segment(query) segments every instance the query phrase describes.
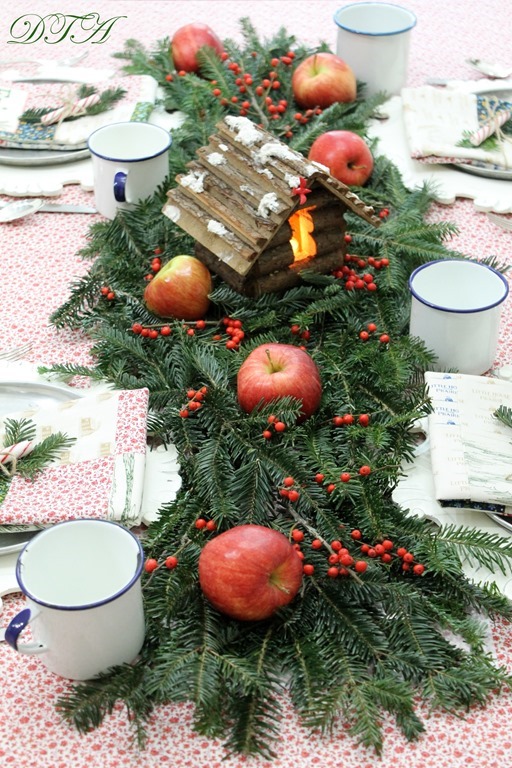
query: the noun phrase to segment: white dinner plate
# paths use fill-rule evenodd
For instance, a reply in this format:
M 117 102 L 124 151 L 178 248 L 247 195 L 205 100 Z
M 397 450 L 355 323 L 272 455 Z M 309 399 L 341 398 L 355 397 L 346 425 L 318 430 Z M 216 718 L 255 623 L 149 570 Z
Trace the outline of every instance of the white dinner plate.
M 74 162 L 90 157 L 90 153 L 88 149 L 69 150 L 38 150 L 18 148 L 0 148 L 0 165 L 36 167 L 49 166 Z
M 29 381 L 0 381 L 0 419 L 8 414 L 20 411 L 35 409 L 76 399 L 82 396 L 80 392 L 57 384 L 48 384 L 43 382 Z
M 512 516 L 502 515 L 490 512 L 486 512 L 487 516 L 499 525 L 512 533 Z

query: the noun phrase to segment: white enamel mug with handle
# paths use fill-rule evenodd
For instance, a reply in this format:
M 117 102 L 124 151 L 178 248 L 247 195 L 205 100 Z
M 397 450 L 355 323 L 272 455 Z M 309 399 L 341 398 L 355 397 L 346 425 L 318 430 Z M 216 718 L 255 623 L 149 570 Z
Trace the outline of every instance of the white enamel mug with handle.
M 98 211 L 107 218 L 114 219 L 118 209 L 133 209 L 136 203 L 151 196 L 160 184 L 164 183 L 169 171 L 168 151 L 172 142 L 169 132 L 160 126 L 141 122 L 120 122 L 104 126 L 91 133 L 88 140 L 88 147 L 92 156 L 95 204 Z
M 344 6 L 335 13 L 334 20 L 337 27 L 337 55 L 350 66 L 358 80 L 366 83 L 366 95 L 370 96 L 383 91 L 389 95 L 397 95 L 406 83 L 411 31 L 416 23 L 416 15 L 409 10 L 393 3 L 375 2 L 360 2 Z
M 509 292 L 508 282 L 498 271 L 484 264 L 461 259 L 443 260 L 426 263 L 414 270 L 409 279 L 409 287 L 411 295 L 410 334 L 423 340 L 427 348 L 437 355 L 437 363 L 433 370 L 455 370 L 464 374 L 481 375 L 490 369 L 494 362 L 497 349 L 502 305 Z
M 40 655 L 41 660 L 51 672 L 69 679 L 84 680 L 94 677 L 115 665 L 132 662 L 141 650 L 144 640 L 145 628 L 141 584 L 141 577 L 144 559 L 142 547 L 135 535 L 118 523 L 104 520 L 83 519 L 59 523 L 38 533 L 23 549 L 17 560 L 16 579 L 26 599 L 26 607 L 15 616 L 5 630 L 5 641 L 20 653 Z M 19 635 L 29 623 L 34 643 L 21 643 Z

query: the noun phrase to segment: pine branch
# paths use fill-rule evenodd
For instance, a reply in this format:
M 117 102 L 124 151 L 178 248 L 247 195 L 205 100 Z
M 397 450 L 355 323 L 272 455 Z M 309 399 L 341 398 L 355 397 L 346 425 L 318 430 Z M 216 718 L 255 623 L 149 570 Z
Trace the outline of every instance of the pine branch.
M 63 450 L 70 447 L 76 442 L 76 438 L 70 438 L 60 431 L 45 438 L 34 446 L 30 453 L 20 459 L 17 464 L 16 469 L 18 474 L 23 477 L 28 479 L 33 480 L 40 471 L 49 463 L 55 460 Z
M 6 418 L 3 424 L 4 434 L 4 438 L 3 443 L 4 447 L 18 443 L 26 440 L 29 441 L 35 438 L 36 428 L 34 424 L 31 420 L 23 418 L 19 419 Z

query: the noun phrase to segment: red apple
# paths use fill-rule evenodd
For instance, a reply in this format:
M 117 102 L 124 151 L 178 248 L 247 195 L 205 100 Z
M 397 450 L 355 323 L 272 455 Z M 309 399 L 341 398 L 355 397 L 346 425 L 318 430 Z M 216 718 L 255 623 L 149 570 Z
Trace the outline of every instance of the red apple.
M 350 131 L 338 130 L 333 130 L 320 135 L 313 143 L 307 157 L 329 168 L 331 175 L 347 185 L 360 186 L 364 185 L 372 173 L 374 164 L 372 153 L 364 140 L 357 134 Z
M 200 23 L 192 23 L 179 28 L 174 34 L 171 41 L 171 53 L 175 67 L 177 71 L 196 72 L 201 68 L 196 55 L 202 47 L 207 46 L 215 50 L 219 55 L 223 53 L 224 48 L 222 42 L 208 25 Z
M 302 402 L 301 419 L 309 417 L 318 409 L 322 394 L 322 386 L 318 367 L 307 352 L 293 345 L 274 343 L 261 345 L 252 351 L 240 367 L 237 378 L 237 392 L 239 404 L 244 411 L 248 412 L 279 397 L 290 396 Z
M 179 255 L 173 258 L 160 269 L 146 287 L 144 293 L 144 298 L 147 308 L 152 312 L 160 317 L 187 320 L 196 320 L 204 317 L 210 303 L 209 295 L 212 289 L 212 281 L 210 272 L 204 264 L 193 256 Z
M 295 100 L 300 107 L 307 108 L 326 108 L 337 102 L 352 102 L 356 99 L 357 87 L 356 78 L 351 68 L 340 58 L 334 54 L 321 52 L 310 56 L 298 65 L 292 76 L 292 88 Z
M 244 621 L 255 621 L 269 618 L 279 608 L 291 602 L 300 588 L 303 572 L 302 561 L 286 536 L 278 531 L 258 525 L 248 524 L 234 527 L 210 540 L 203 549 L 199 558 L 199 581 L 203 593 L 216 609 L 230 617 Z

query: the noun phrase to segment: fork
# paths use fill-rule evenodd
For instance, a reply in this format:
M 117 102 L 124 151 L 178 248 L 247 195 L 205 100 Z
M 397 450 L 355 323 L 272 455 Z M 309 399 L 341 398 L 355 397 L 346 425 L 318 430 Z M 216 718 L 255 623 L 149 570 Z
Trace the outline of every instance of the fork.
M 495 213 L 489 212 L 487 214 L 488 219 L 494 224 L 504 230 L 512 232 L 512 218 L 505 218 L 503 215 L 499 215 Z
M 31 63 L 40 65 L 51 64 L 57 67 L 71 67 L 77 64 L 88 56 L 88 51 L 84 51 L 79 54 L 72 57 L 54 61 L 43 59 L 28 59 L 6 60 L 0 60 L 0 66 L 5 66 Z
M 486 61 L 476 58 L 471 58 L 466 60 L 466 62 L 483 74 L 491 78 L 500 79 L 506 79 L 512 75 L 512 67 L 497 63 Z
M 3 352 L 0 352 L 0 360 L 3 361 L 13 362 L 21 359 L 31 350 L 32 346 L 32 342 L 27 342 L 27 343 Z

